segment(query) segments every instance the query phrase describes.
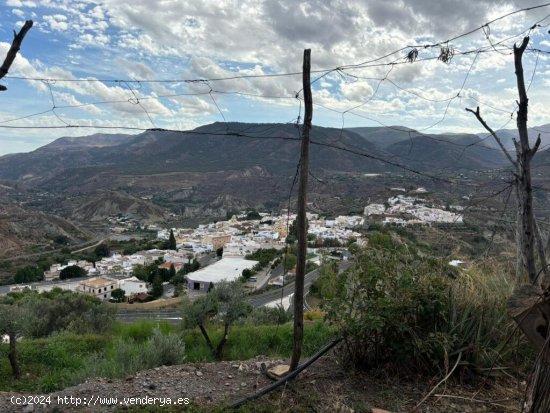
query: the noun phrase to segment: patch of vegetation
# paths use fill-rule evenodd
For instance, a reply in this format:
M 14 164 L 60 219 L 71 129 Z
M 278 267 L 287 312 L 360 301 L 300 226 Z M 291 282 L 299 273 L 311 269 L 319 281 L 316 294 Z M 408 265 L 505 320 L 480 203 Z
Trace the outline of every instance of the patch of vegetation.
M 61 270 L 59 275 L 59 279 L 64 280 L 62 279 L 77 278 L 84 277 L 87 275 L 87 271 L 84 269 L 76 265 L 72 265 L 66 267 Z
M 325 267 L 315 289 L 325 300 L 323 308 L 327 313 L 327 319 L 338 328 L 345 340 L 346 361 L 357 368 L 369 368 L 378 366 L 393 367 L 396 371 L 414 373 L 442 373 L 450 362 L 449 358 L 456 359 L 460 353 L 463 368 L 475 371 L 490 367 L 497 360 L 501 363 L 517 361 L 517 356 L 525 352 L 525 347 L 519 349 L 509 345 L 509 336 L 515 332 L 506 314 L 505 304 L 512 291 L 512 284 L 503 268 L 496 270 L 488 266 L 475 267 L 463 272 L 447 265 L 446 261 L 419 254 L 414 246 L 391 234 L 373 232 L 369 237 L 369 248 L 357 254 L 355 267 L 342 274 Z
M 33 282 L 40 281 L 44 279 L 43 271 L 39 268 L 35 266 L 29 265 L 17 270 L 14 279 L 16 283 L 28 283 Z
M 18 347 L 22 370 L 22 374 L 20 380 L 14 380 L 10 375 L 10 368 L 7 356 L 9 348 L 8 344 L 0 344 L 0 391 L 42 392 L 59 390 L 68 386 L 78 384 L 91 377 L 124 377 L 137 371 L 159 366 L 187 362 L 213 361 L 214 357 L 206 344 L 202 335 L 198 329 L 183 332 L 180 326 L 153 321 L 141 321 L 130 324 L 116 323 L 109 333 L 102 335 L 65 332 L 42 338 L 21 340 Z M 233 326 L 224 351 L 224 360 L 244 360 L 262 354 L 273 357 L 290 357 L 292 350 L 293 327 L 291 323 L 279 325 L 259 326 L 247 323 Z M 307 357 L 315 352 L 334 337 L 336 331 L 321 321 L 305 323 L 303 355 Z M 216 342 L 221 339 L 224 332 L 223 326 L 212 324 L 209 330 L 212 341 Z

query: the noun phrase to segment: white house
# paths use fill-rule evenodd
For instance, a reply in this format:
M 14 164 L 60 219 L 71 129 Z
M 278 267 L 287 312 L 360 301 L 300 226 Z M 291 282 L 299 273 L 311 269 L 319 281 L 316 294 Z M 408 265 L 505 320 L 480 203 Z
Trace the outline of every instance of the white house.
M 141 280 L 134 276 L 126 279 L 118 280 L 118 288 L 124 290 L 127 296 L 142 293 L 147 293 L 147 283 Z
M 93 296 L 102 300 L 109 300 L 111 297 L 111 293 L 117 286 L 117 280 L 112 279 L 105 277 L 96 277 L 84 280 L 79 283 L 78 291 L 84 294 L 88 295 Z

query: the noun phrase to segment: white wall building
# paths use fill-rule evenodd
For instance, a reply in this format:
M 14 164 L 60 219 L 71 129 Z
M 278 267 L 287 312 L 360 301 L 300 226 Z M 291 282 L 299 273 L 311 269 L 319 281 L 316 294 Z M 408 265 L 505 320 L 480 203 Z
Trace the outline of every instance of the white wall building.
M 80 281 L 79 286 L 77 291 L 82 293 L 88 295 L 92 296 L 104 301 L 111 299 L 111 293 L 118 285 L 117 280 L 105 277 L 96 277 Z
M 136 294 L 145 293 L 148 291 L 146 282 L 141 280 L 134 276 L 126 279 L 118 280 L 118 288 L 119 288 L 125 291 L 126 296 L 128 296 Z
M 237 281 L 242 275 L 242 271 L 245 269 L 252 269 L 259 261 L 248 260 L 232 257 L 234 258 L 223 258 L 215 263 L 204 268 L 188 274 L 186 276 L 188 284 L 188 289 L 201 292 L 207 292 L 211 284 L 215 284 L 223 280 L 228 281 Z

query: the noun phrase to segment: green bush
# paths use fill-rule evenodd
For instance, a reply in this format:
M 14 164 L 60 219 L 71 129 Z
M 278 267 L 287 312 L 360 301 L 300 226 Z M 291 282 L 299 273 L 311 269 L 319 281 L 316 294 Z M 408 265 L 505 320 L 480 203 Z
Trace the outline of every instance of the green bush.
M 445 327 L 445 309 L 448 287 L 446 274 L 442 274 L 437 263 L 408 254 L 400 248 L 393 246 L 392 248 L 370 249 L 358 257 L 358 261 L 353 270 L 336 277 L 326 307 L 328 319 L 338 325 L 345 340 L 348 360 L 357 367 L 367 367 L 391 361 L 403 368 L 416 366 L 423 370 L 429 368 L 434 360 L 441 360 L 448 346 L 445 338 L 433 336 Z
M 505 347 L 508 336 L 513 333 L 512 326 L 506 315 L 505 304 L 512 291 L 512 285 L 502 271 L 488 266 L 481 268 L 474 266 L 468 270 L 460 272 L 443 261 L 419 255 L 413 247 L 382 233 L 373 233 L 367 250 L 358 255 L 355 267 L 341 275 L 324 268 L 316 287 L 324 299 L 323 309 L 327 312 L 327 319 L 338 327 L 345 341 L 344 349 L 346 361 L 360 369 L 383 365 L 392 366 L 401 372 L 418 373 L 442 372 L 448 365 L 451 357 L 455 360 L 461 353 L 462 365 L 477 371 L 490 366 L 496 361 L 511 361 L 512 347 Z
M 29 316 L 26 321 L 26 336 L 35 337 L 43 337 L 55 332 L 66 331 L 83 334 L 88 333 L 104 333 L 110 328 L 114 319 L 114 310 L 105 303 L 96 298 L 73 292 L 55 289 L 49 292 L 40 294 L 33 292 L 27 292 L 21 295 L 20 300 L 28 310 Z
M 174 365 L 183 363 L 185 359 L 185 344 L 182 336 L 169 332 L 164 332 L 154 327 L 143 341 L 143 335 L 138 335 L 136 340 L 125 334 L 115 337 L 106 350 L 92 353 L 88 355 L 82 368 L 73 372 L 70 380 L 72 384 L 78 383 L 89 377 L 123 377 L 140 371 L 164 365 Z
M 256 308 L 248 317 L 246 321 L 253 325 L 269 325 L 282 324 L 286 323 L 291 320 L 292 316 L 289 310 L 285 310 L 281 305 L 276 307 L 266 307 Z
M 145 354 L 152 367 L 166 365 L 166 366 L 180 364 L 185 360 L 185 344 L 181 336 L 174 334 L 163 334 L 160 330 L 156 329 L 148 342 L 147 350 Z

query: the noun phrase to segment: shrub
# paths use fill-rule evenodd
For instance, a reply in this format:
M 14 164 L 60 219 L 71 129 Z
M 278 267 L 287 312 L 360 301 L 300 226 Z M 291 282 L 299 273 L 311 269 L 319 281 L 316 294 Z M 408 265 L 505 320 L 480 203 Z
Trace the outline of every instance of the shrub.
M 324 317 L 324 313 L 318 310 L 310 310 L 304 313 L 304 319 L 307 320 L 311 321 L 316 320 L 322 320 Z
M 163 334 L 160 330 L 155 329 L 153 335 L 149 339 L 147 344 L 146 357 L 152 367 L 164 365 L 174 365 L 182 363 L 185 359 L 185 344 L 183 340 L 180 336 L 171 333 L 167 334 Z
M 509 336 L 514 334 L 513 324 L 507 318 L 505 306 L 513 287 L 503 268 L 493 265 L 476 266 L 460 272 L 441 261 L 421 256 L 406 244 L 399 243 L 384 234 L 377 234 L 374 243 L 370 242 L 369 249 L 358 256 L 356 266 L 348 272 L 341 274 L 325 270 L 319 279 L 318 288 L 325 300 L 323 307 L 327 312 L 327 319 L 338 327 L 345 341 L 344 349 L 346 361 L 359 368 L 367 368 L 381 365 L 390 366 L 409 373 L 443 371 L 450 362 L 449 358 L 456 358 L 461 353 L 462 367 L 477 370 L 493 366 L 495 362 L 511 362 L 514 351 L 524 352 L 507 345 Z
M 281 305 L 276 307 L 263 307 L 255 309 L 249 316 L 246 321 L 252 325 L 268 325 L 283 324 L 291 320 L 292 316 L 291 312 L 284 309 Z
M 27 326 L 26 335 L 32 337 L 44 337 L 54 332 L 69 331 L 76 333 L 104 333 L 110 328 L 114 319 L 114 310 L 105 303 L 95 298 L 67 291 L 53 290 L 51 292 L 39 294 L 31 292 L 22 296 L 21 301 L 29 311 L 29 315 L 26 321 Z
M 449 277 L 445 270 L 451 268 L 437 261 L 419 257 L 409 251 L 405 246 L 396 244 L 388 235 L 377 234 L 375 243 L 381 247 L 370 249 L 358 256 L 356 265 L 352 270 L 340 275 L 332 275 L 332 282 L 321 283 L 324 296 L 328 299 L 325 306 L 328 320 L 338 325 L 345 342 L 347 361 L 358 367 L 369 367 L 391 362 L 400 368 L 415 370 L 427 370 L 440 363 L 450 346 L 449 339 L 446 335 L 446 310 L 449 287 Z

